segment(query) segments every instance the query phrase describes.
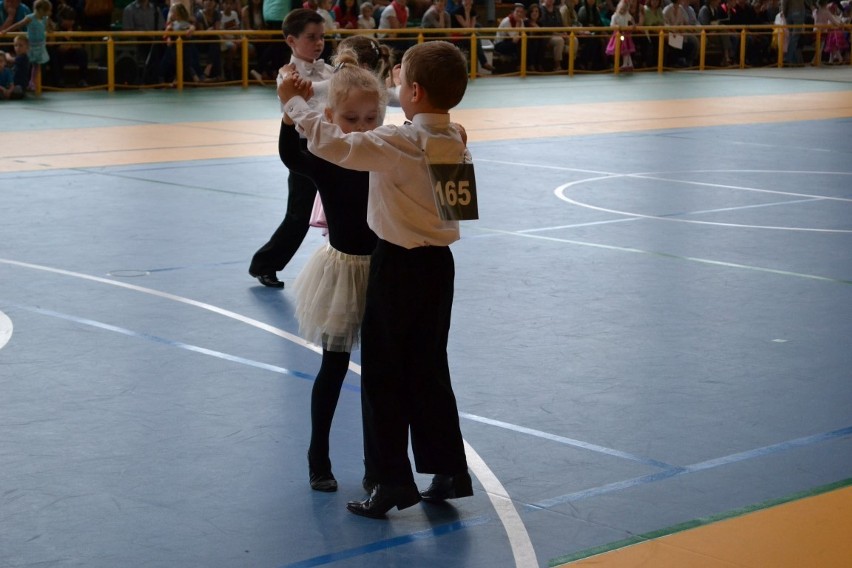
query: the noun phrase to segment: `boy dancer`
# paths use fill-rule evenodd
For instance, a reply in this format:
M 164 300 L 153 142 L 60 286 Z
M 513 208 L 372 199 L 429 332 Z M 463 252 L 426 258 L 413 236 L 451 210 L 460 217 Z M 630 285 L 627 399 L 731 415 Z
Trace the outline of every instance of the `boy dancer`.
M 454 264 L 449 245 L 459 239 L 458 221 L 443 221 L 437 211 L 429 164 L 466 162 L 469 158 L 459 130 L 450 123 L 449 110 L 460 102 L 467 87 L 466 59 L 454 45 L 443 41 L 431 41 L 409 48 L 402 61 L 399 101 L 410 123 L 401 126 L 385 125 L 368 132 L 343 134 L 337 125 L 324 122 L 320 113 L 311 110 L 303 98 L 311 93 L 311 84 L 298 74 L 286 76 L 278 91 L 286 113 L 306 135 L 311 153 L 346 168 L 370 171 L 368 222 L 380 239 L 372 257 L 362 329 L 362 404 L 366 465 L 371 493 L 365 501 L 350 501 L 346 507 L 355 514 L 380 519 L 394 506 L 401 510 L 423 500 L 434 502 L 473 495 L 446 354 L 453 296 Z M 429 488 L 421 493 L 415 485 L 407 451 L 409 429 L 417 471 L 436 474 Z
M 312 209 L 316 194 L 316 187 L 310 179 L 291 172 L 288 177 L 288 199 L 285 217 L 268 242 L 254 254 L 249 269 L 249 274 L 257 279 L 263 285 L 275 288 L 283 288 L 285 284 L 277 278 L 276 272 L 282 270 L 295 254 L 307 234 Z M 326 82 L 334 69 L 319 58 L 324 48 L 324 18 L 314 10 L 298 8 L 287 14 L 282 27 L 286 42 L 292 51 L 290 63 L 295 64 L 300 76 L 313 82 Z M 312 101 L 311 106 L 317 109 L 320 102 L 324 102 L 324 97 L 317 97 L 318 101 Z

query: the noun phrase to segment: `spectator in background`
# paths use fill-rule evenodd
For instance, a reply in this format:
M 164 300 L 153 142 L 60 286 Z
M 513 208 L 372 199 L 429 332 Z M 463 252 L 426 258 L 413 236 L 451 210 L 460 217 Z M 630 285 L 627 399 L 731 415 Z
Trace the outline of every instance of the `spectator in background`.
M 559 11 L 562 17 L 563 24 L 565 27 L 574 28 L 581 27 L 578 21 L 578 17 L 576 9 L 576 0 L 562 0 L 559 6 Z M 569 45 L 568 54 L 576 59 L 579 48 L 579 40 L 577 36 L 577 31 L 575 31 L 573 36 L 568 33 L 568 38 L 572 40 L 573 46 Z
M 183 3 L 175 2 L 170 6 L 165 32 L 186 32 L 187 39 L 196 29 Z M 199 82 L 202 74 L 200 67 L 198 52 L 196 45 L 184 40 L 181 44 L 184 64 L 183 68 L 184 76 L 195 82 Z M 169 34 L 165 34 L 166 49 L 161 62 L 161 75 L 168 80 L 177 81 L 177 41 Z
M 767 63 L 769 58 L 770 37 L 764 34 L 746 33 L 746 61 L 748 65 L 761 65 Z M 747 0 L 733 0 L 732 4 L 729 4 L 729 23 L 736 26 L 749 27 L 760 23 L 754 8 Z M 734 52 L 740 53 L 740 34 L 734 34 L 732 43 Z
M 425 28 L 442 29 L 448 29 L 452 27 L 451 18 L 450 14 L 446 9 L 446 0 L 434 0 L 429 7 L 424 13 L 421 19 L 421 27 Z
M 606 42 L 602 37 L 599 32 L 591 31 L 583 34 L 585 36 L 579 43 L 579 52 L 578 57 L 580 67 L 590 70 L 599 70 L 605 68 L 605 60 L 604 53 Z M 583 4 L 577 12 L 577 21 L 583 27 L 603 27 L 603 23 L 597 5 L 596 0 L 585 0 Z
M 806 4 L 805 0 L 781 0 L 779 9 L 779 13 L 786 25 L 801 25 L 805 23 L 806 9 Z M 799 41 L 802 29 L 791 29 L 789 32 L 789 39 L 784 59 L 784 64 L 801 65 L 803 62 L 802 54 L 799 48 Z
M 726 13 L 721 6 L 721 0 L 709 0 L 706 4 L 700 8 L 698 15 L 699 23 L 703 26 L 727 25 L 729 21 Z M 730 34 L 715 34 L 709 31 L 707 35 L 709 44 L 720 47 L 723 53 L 721 64 L 728 67 L 732 62 L 732 44 Z
M 256 68 L 250 69 L 249 74 L 263 86 L 265 79 L 270 79 L 277 75 L 278 69 L 262 67 L 263 63 L 269 61 L 263 56 L 269 44 L 261 38 L 249 44 L 250 54 L 250 59 L 255 60 Z M 241 10 L 241 21 L 242 29 L 258 31 L 266 29 L 263 17 L 263 10 L 264 0 L 248 0 Z
M 668 33 L 669 45 L 672 49 L 673 62 L 675 67 L 690 67 L 694 65 L 699 46 L 697 37 L 692 34 L 685 33 L 685 30 L 677 30 Z M 672 4 L 666 6 L 663 10 L 664 21 L 666 26 L 687 26 L 692 25 L 688 11 L 686 7 L 687 0 L 674 0 Z
M 564 59 L 567 67 L 567 57 L 568 35 L 564 33 L 553 33 L 548 37 L 546 49 L 552 50 L 553 62 L 553 71 L 559 71 L 563 64 Z M 545 28 L 550 27 L 564 27 L 564 21 L 560 12 L 554 5 L 554 0 L 542 0 L 541 7 L 541 16 L 540 25 Z
M 208 41 L 198 44 L 197 52 L 206 56 L 207 64 L 203 71 L 203 78 L 209 80 L 221 80 L 223 76 L 221 49 L 219 43 L 215 41 Z M 197 10 L 195 14 L 195 27 L 199 30 L 222 30 L 222 15 L 216 0 L 202 0 L 202 8 Z M 213 40 L 214 38 L 208 37 L 203 40 Z
M 360 10 L 360 14 L 358 20 L 358 29 L 375 29 L 377 25 L 374 16 L 375 7 L 371 2 L 367 1 L 361 4 L 359 8 Z M 371 37 L 375 37 L 374 33 L 369 36 Z
M 222 53 L 222 74 L 226 80 L 237 80 L 239 75 L 237 62 L 239 58 L 239 46 L 235 35 L 226 33 L 221 36 L 223 40 L 220 45 L 220 49 Z M 236 8 L 238 5 L 238 0 L 222 0 L 221 19 L 221 27 L 223 31 L 233 31 L 242 29 L 240 15 Z
M 473 0 L 462 0 L 462 2 L 451 14 L 453 18 L 452 23 L 452 28 L 479 28 L 476 11 L 473 5 Z M 493 71 L 493 66 L 488 62 L 484 51 L 482 48 L 481 39 L 477 37 L 476 44 L 477 60 L 481 67 L 489 71 Z M 464 51 L 470 51 L 470 40 L 466 38 L 457 42 L 458 47 Z
M 529 29 L 527 36 L 527 69 L 540 72 L 544 70 L 544 56 L 547 43 L 547 38 L 542 36 L 545 34 L 536 33 L 533 29 L 540 27 L 541 13 L 541 5 L 534 3 L 529 5 L 527 12 L 527 17 L 523 25 Z
M 502 19 L 500 23 L 496 34 L 494 48 L 496 52 L 511 59 L 514 65 L 518 64 L 520 60 L 521 38 L 520 30 L 525 27 L 524 17 L 525 15 L 525 9 L 523 3 L 515 3 L 512 12 Z
M 659 31 L 652 32 L 647 31 L 642 34 L 637 34 L 637 37 L 642 36 L 642 45 L 648 46 L 645 52 L 645 64 L 653 67 L 657 66 L 659 53 Z M 643 26 L 664 26 L 665 22 L 663 17 L 662 0 L 648 0 L 642 10 L 643 14 Z
M 13 25 L 19 22 L 32 13 L 29 7 L 21 3 L 21 0 L 0 0 L 0 25 L 0 31 L 6 30 Z
M 83 10 L 83 16 L 81 23 L 84 30 L 98 31 L 111 29 L 114 6 L 114 0 L 82 0 L 84 5 Z
M 5 100 L 11 98 L 14 88 L 14 79 L 12 71 L 7 68 L 7 61 L 5 52 L 0 51 L 0 100 Z
M 390 4 L 382 10 L 378 30 L 395 30 L 404 29 L 407 27 L 410 11 L 408 5 L 408 0 L 393 0 Z M 403 53 L 415 43 L 405 34 L 379 33 L 379 38 L 383 38 L 385 42 L 392 50 L 397 52 L 396 60 L 400 60 Z
M 316 0 L 316 7 L 314 8 L 323 18 L 325 22 L 325 27 L 326 31 L 330 32 L 338 28 L 333 11 L 332 0 Z M 336 33 L 331 40 L 326 41 L 320 58 L 330 62 L 333 53 L 336 47 L 337 41 L 340 36 Z M 312 0 L 305 3 L 305 8 L 311 9 L 310 4 Z
M 21 20 L 3 30 L 0 34 L 11 32 L 25 27 L 29 46 L 28 51 L 29 60 L 31 65 L 31 76 L 28 89 L 34 91 L 41 71 L 41 66 L 50 61 L 46 43 L 47 32 L 52 30 L 53 25 L 50 19 L 53 4 L 48 0 L 34 0 L 34 12 L 26 16 Z
M 277 41 L 273 41 L 267 44 L 258 63 L 259 67 L 270 74 L 269 78 L 277 77 L 279 69 L 289 61 L 291 53 L 290 49 L 283 37 L 279 37 Z M 301 7 L 301 0 L 290 0 L 263 0 L 262 9 L 265 29 L 283 31 L 283 22 L 287 14 L 293 9 Z
M 26 36 L 20 35 L 13 40 L 15 55 L 13 59 L 7 54 L 7 64 L 11 58 L 13 65 L 13 84 L 12 91 L 9 98 L 14 99 L 20 99 L 24 98 L 28 88 L 31 76 L 31 66 L 29 58 L 29 42 Z
M 359 8 L 357 4 L 356 0 L 338 0 L 333 9 L 334 16 L 338 29 L 358 29 Z
M 58 9 L 57 18 L 58 33 L 55 38 L 56 44 L 48 47 L 51 61 L 50 66 L 52 84 L 59 87 L 64 87 L 65 68 L 69 65 L 73 65 L 79 68 L 79 78 L 77 86 L 82 87 L 88 86 L 86 79 L 88 67 L 88 54 L 81 44 L 75 42 L 67 36 L 61 36 L 61 32 L 71 32 L 76 31 L 76 12 L 68 5 L 63 5 Z
M 123 10 L 123 31 L 159 31 L 165 29 L 165 20 L 160 10 L 149 0 L 134 0 Z M 163 45 L 149 37 L 140 37 L 136 50 L 136 59 L 137 67 L 143 69 L 142 78 L 143 83 L 150 84 L 162 82 L 159 71 L 159 65 L 163 56 Z

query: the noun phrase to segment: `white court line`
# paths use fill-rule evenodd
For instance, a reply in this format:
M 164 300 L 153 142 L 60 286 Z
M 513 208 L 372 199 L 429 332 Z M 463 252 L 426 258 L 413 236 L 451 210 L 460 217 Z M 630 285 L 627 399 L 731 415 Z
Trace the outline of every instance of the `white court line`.
M 483 485 L 508 536 L 516 568 L 538 568 L 538 561 L 527 530 L 506 490 L 478 453 L 464 440 L 470 469 Z M 149 288 L 76 272 L 23 262 L 0 258 L 1 263 L 77 278 L 119 287 L 196 307 L 230 318 L 271 333 L 300 346 L 321 354 L 322 349 L 293 334 L 246 316 L 206 303 Z M 360 375 L 361 371 L 360 367 L 350 361 L 350 369 Z
M 607 250 L 645 254 L 678 260 L 684 260 L 704 264 L 729 268 L 734 268 L 787 276 L 791 276 L 808 279 L 845 284 L 852 284 L 852 281 L 801 273 L 741 264 L 694 257 L 681 256 L 673 254 L 635 248 L 580 241 L 568 239 L 504 230 L 488 228 L 483 228 L 478 229 L 484 232 L 529 238 L 603 249 Z
M 4 313 L 0 310 L 0 349 L 2 349 L 8 342 L 11 338 L 13 330 L 13 325 L 11 319 Z

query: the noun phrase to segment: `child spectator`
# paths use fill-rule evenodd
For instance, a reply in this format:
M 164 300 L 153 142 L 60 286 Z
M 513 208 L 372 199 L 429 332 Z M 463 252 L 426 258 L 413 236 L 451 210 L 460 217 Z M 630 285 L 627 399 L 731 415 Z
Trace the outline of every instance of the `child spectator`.
M 285 284 L 277 278 L 276 273 L 284 268 L 294 255 L 304 239 L 309 228 L 310 216 L 316 194 L 316 188 L 311 180 L 300 175 L 290 172 L 288 179 L 288 192 L 287 209 L 284 219 L 268 241 L 254 254 L 249 267 L 249 274 L 266 287 L 283 288 Z M 293 63 L 301 76 L 315 82 L 324 82 L 332 75 L 333 68 L 320 59 L 325 44 L 324 35 L 325 30 L 323 17 L 314 10 L 300 8 L 291 11 L 286 17 L 282 27 L 286 43 L 292 51 L 290 63 Z M 324 98 L 320 95 L 311 103 L 316 106 L 324 103 Z
M 628 0 L 620 0 L 616 7 L 611 19 L 611 27 L 616 28 L 611 37 L 607 46 L 606 51 L 607 55 L 613 56 L 615 52 L 616 42 L 621 41 L 620 55 L 622 60 L 621 70 L 626 71 L 633 71 L 632 55 L 635 51 L 631 30 L 635 27 L 635 22 L 632 15 L 628 12 Z
M 813 14 L 815 25 L 829 25 L 838 27 L 828 30 L 824 30 L 825 36 L 823 52 L 830 54 L 828 64 L 832 65 L 837 64 L 843 64 L 843 53 L 848 50 L 849 44 L 846 39 L 844 32 L 840 27 L 843 23 L 837 11 L 837 5 L 833 3 L 829 4 L 828 0 L 819 0 L 818 5 Z M 815 58 L 820 56 L 816 54 Z
M 177 2 L 171 5 L 168 16 L 168 22 L 165 29 L 168 32 L 186 32 L 187 38 L 195 31 L 195 27 L 190 21 L 189 14 L 183 3 Z M 175 41 L 169 33 L 164 36 L 166 43 L 166 50 L 161 63 L 161 75 L 168 81 L 175 76 L 177 59 Z M 190 42 L 183 41 L 182 44 L 184 56 L 185 74 L 190 76 L 193 82 L 199 82 L 201 73 L 197 49 Z
M 376 29 L 376 24 L 374 16 L 374 5 L 370 2 L 363 2 L 360 6 L 360 13 L 358 19 L 358 29 Z M 375 33 L 369 34 L 371 37 L 375 37 Z
M 64 87 L 65 68 L 68 64 L 77 66 L 79 70 L 79 78 L 76 86 L 83 87 L 88 86 L 86 79 L 88 68 L 88 54 L 81 44 L 75 42 L 68 37 L 57 34 L 55 38 L 56 44 L 48 48 L 51 56 L 51 62 L 50 66 L 52 83 L 59 87 Z M 57 19 L 59 32 L 71 32 L 76 30 L 76 12 L 68 5 L 63 4 L 58 9 Z
M 31 78 L 31 66 L 28 53 L 29 51 L 29 41 L 26 36 L 20 35 L 14 38 L 13 43 L 15 54 L 13 61 L 13 85 L 11 94 L 8 98 L 15 99 L 20 99 L 24 97 L 28 89 Z M 7 64 L 11 57 L 7 55 Z
M 364 484 L 373 491 L 365 501 L 349 501 L 347 510 L 358 515 L 381 519 L 393 506 L 402 509 L 421 501 L 436 502 L 473 495 L 449 370 L 447 348 L 453 297 L 454 264 L 449 245 L 459 239 L 459 221 L 443 221 L 438 211 L 430 170 L 440 163 L 463 164 L 470 160 L 460 130 L 450 123 L 449 110 L 461 101 L 468 82 L 465 57 L 453 44 L 438 40 L 417 44 L 404 53 L 400 73 L 400 103 L 409 122 L 402 126 L 384 125 L 371 131 L 343 133 L 337 125 L 324 122 L 320 113 L 313 111 L 304 100 L 312 86 L 301 77 L 289 74 L 278 87 L 279 98 L 285 102 L 285 112 L 308 137 L 310 152 L 342 167 L 371 172 L 367 222 L 380 239 L 372 255 L 362 330 L 362 401 L 366 466 L 371 477 Z M 435 474 L 430 487 L 420 494 L 415 483 L 408 456 L 409 430 L 417 471 Z
M 13 74 L 6 66 L 7 62 L 5 52 L 0 52 L 0 98 L 5 100 L 11 98 L 14 89 Z
M 10 26 L 0 33 L 10 33 L 25 26 L 29 45 L 28 55 L 31 66 L 31 75 L 27 87 L 30 91 L 35 91 L 37 80 L 40 76 L 41 66 L 50 60 L 46 44 L 46 35 L 52 25 L 50 18 L 52 6 L 49 0 L 36 0 L 34 4 L 34 13 L 27 15 L 20 21 Z

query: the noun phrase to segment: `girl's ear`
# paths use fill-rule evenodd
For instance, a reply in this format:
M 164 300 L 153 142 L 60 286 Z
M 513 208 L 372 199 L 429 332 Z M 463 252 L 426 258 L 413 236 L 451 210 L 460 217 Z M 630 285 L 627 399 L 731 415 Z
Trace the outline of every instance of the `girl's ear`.
M 325 119 L 329 122 L 333 122 L 333 112 L 331 108 L 327 107 L 324 109 L 324 113 Z

